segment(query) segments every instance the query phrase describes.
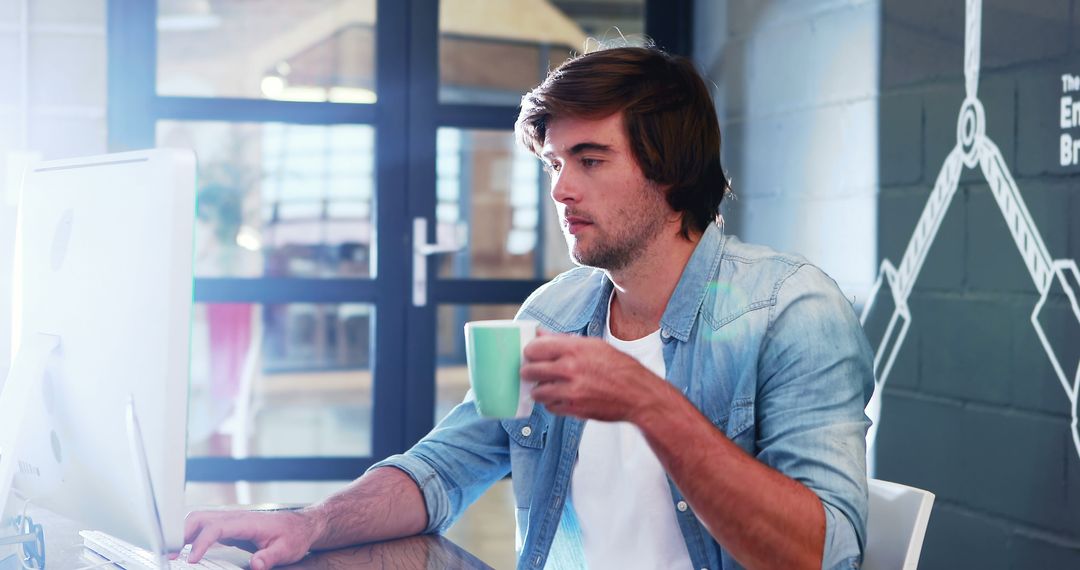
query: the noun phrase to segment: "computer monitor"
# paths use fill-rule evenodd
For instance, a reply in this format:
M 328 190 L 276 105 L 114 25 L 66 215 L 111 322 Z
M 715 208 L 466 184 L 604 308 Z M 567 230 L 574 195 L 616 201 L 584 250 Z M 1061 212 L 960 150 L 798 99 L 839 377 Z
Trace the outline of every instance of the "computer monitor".
M 138 493 L 125 424 L 125 406 L 132 395 L 139 404 L 149 464 L 168 548 L 179 549 L 183 541 L 184 496 L 195 201 L 195 156 L 190 150 L 162 149 L 40 163 L 30 168 L 24 178 L 18 217 L 13 335 L 17 340 L 12 367 L 0 398 L 0 410 L 7 409 L 12 417 L 0 417 L 0 437 L 8 434 L 10 454 L 0 450 L 0 463 L 14 468 L 14 488 L 34 503 L 85 525 L 145 547 L 152 545 L 145 514 L 145 498 Z M 21 502 L 7 500 L 4 517 L 19 510 Z M 18 430 L 18 439 L 12 445 L 9 429 Z

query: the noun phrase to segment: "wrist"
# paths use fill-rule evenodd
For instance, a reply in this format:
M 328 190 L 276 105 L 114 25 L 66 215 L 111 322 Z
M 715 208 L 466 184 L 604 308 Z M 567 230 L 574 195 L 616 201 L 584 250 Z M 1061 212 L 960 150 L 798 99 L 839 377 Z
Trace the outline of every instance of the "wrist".
M 653 379 L 645 385 L 649 388 L 643 392 L 639 405 L 635 407 L 629 421 L 635 425 L 646 435 L 653 433 L 657 430 L 662 429 L 663 424 L 677 412 L 677 400 L 682 396 L 665 380 L 657 381 Z
M 328 525 L 327 520 L 327 516 L 323 509 L 321 508 L 322 504 L 306 507 L 296 512 L 302 519 L 302 524 L 310 542 L 310 549 L 315 550 L 320 543 L 324 542 L 326 529 Z

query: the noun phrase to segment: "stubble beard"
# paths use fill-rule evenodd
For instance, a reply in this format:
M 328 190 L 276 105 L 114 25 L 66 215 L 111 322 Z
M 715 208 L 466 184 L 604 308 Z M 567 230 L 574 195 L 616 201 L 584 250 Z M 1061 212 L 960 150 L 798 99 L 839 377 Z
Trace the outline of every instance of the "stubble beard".
M 622 270 L 636 260 L 661 233 L 665 224 L 664 213 L 667 209 L 667 204 L 657 190 L 646 186 L 641 194 L 642 199 L 636 207 L 616 209 L 610 218 L 620 225 L 606 230 L 593 225 L 593 247 L 585 249 L 574 235 L 566 234 L 570 258 L 577 264 L 613 272 Z

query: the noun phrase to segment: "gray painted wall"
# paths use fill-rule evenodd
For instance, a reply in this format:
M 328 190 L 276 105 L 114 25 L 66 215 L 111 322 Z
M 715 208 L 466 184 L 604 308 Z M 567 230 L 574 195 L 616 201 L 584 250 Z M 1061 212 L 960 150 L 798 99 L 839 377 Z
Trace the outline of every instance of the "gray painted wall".
M 834 275 L 849 294 L 856 294 L 885 257 L 899 264 L 947 154 L 957 141 L 957 120 L 963 98 L 964 0 L 883 0 L 876 2 L 698 1 L 696 9 L 695 58 L 715 82 L 725 136 L 724 158 L 740 198 L 724 210 L 730 228 L 747 239 L 802 253 Z M 877 448 L 877 477 L 929 489 L 937 494 L 920 568 L 1080 568 L 1080 459 L 1070 431 L 1074 410 L 1030 321 L 1039 296 L 988 183 L 978 169 L 965 171 L 910 296 L 911 325 L 885 387 Z M 1080 0 L 983 1 L 979 98 L 986 110 L 986 135 L 997 144 L 1052 258 L 1080 260 L 1080 166 L 1060 164 L 1060 135 L 1080 138 L 1080 127 L 1061 127 L 1062 74 L 1080 75 Z M 1075 379 L 1080 358 L 1080 326 L 1062 289 L 1053 289 L 1039 318 L 1068 376 Z M 851 122 L 862 127 L 868 119 L 875 127 L 848 136 Z
M 922 568 L 1080 568 L 1080 458 L 1070 432 L 1072 407 L 1029 318 L 1040 298 L 1007 223 L 980 169 L 965 170 L 910 296 L 911 326 L 885 388 L 878 442 L 878 475 L 935 491 L 937 500 L 924 547 Z M 1077 260 L 1080 256 L 1079 167 L 1059 164 L 1061 74 L 1080 74 L 1078 4 L 1075 0 L 983 1 L 979 98 L 985 108 L 986 135 L 996 143 L 1051 257 Z M 883 0 L 880 126 L 881 191 L 878 214 L 880 256 L 900 261 L 942 164 L 957 138 L 957 118 L 965 95 L 963 69 L 965 3 L 957 0 Z M 1080 354 L 1080 327 L 1061 289 L 1052 290 L 1040 319 L 1070 379 L 1075 377 Z

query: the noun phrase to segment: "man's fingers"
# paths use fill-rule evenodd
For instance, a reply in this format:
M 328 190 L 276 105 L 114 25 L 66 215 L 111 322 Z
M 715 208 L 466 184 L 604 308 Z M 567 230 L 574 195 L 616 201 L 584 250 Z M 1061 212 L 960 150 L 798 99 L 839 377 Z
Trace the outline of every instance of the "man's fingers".
M 243 512 L 215 511 L 196 511 L 188 514 L 185 520 L 185 525 L 184 540 L 185 544 L 191 544 L 194 539 L 201 533 L 202 529 L 211 524 L 230 521 L 244 514 Z
M 522 379 L 539 384 L 553 382 L 566 381 L 564 367 L 556 362 L 531 362 L 522 365 L 519 373 Z
M 531 390 L 531 396 L 534 401 L 549 406 L 565 400 L 569 397 L 569 391 L 563 383 L 546 383 L 544 384 L 539 384 Z
M 220 522 L 216 523 L 210 523 L 205 525 L 191 544 L 192 544 L 191 550 L 188 556 L 188 562 L 193 564 L 199 562 L 209 548 L 221 538 L 223 532 Z
M 190 564 L 198 563 L 215 543 L 235 545 L 255 553 L 252 558 L 251 567 L 266 569 L 300 560 L 307 552 L 307 545 L 300 540 L 290 539 L 294 533 L 278 516 L 263 513 L 241 512 L 221 513 L 216 511 L 190 514 L 185 524 L 191 546 L 187 559 Z
M 255 553 L 251 560 L 251 566 L 252 570 L 268 570 L 278 565 L 292 563 L 302 558 L 305 553 L 300 553 L 296 552 L 284 541 L 279 539 L 270 543 L 266 548 Z
M 249 539 L 231 538 L 222 538 L 219 542 L 220 544 L 237 548 L 253 553 L 259 550 L 259 545 Z
M 184 543 L 189 544 L 199 532 L 205 519 L 206 515 L 205 513 L 193 512 L 188 515 L 185 520 Z
M 202 530 L 192 543 L 192 547 L 188 561 L 197 562 L 214 543 L 232 542 L 237 540 L 246 541 L 255 541 L 259 533 L 257 529 L 258 522 L 251 516 L 243 516 L 251 513 L 237 513 L 218 518 L 204 523 Z
M 573 400 L 565 399 L 558 399 L 545 404 L 545 407 L 549 413 L 562 416 L 575 416 L 573 405 Z
M 266 556 L 261 554 L 261 552 L 252 556 L 250 563 L 250 568 L 253 570 L 267 570 L 273 567 L 273 563 L 268 561 Z
M 537 337 L 526 345 L 524 351 L 524 356 L 527 361 L 545 361 L 556 360 L 567 352 L 574 343 L 583 340 L 578 336 L 550 333 Z

